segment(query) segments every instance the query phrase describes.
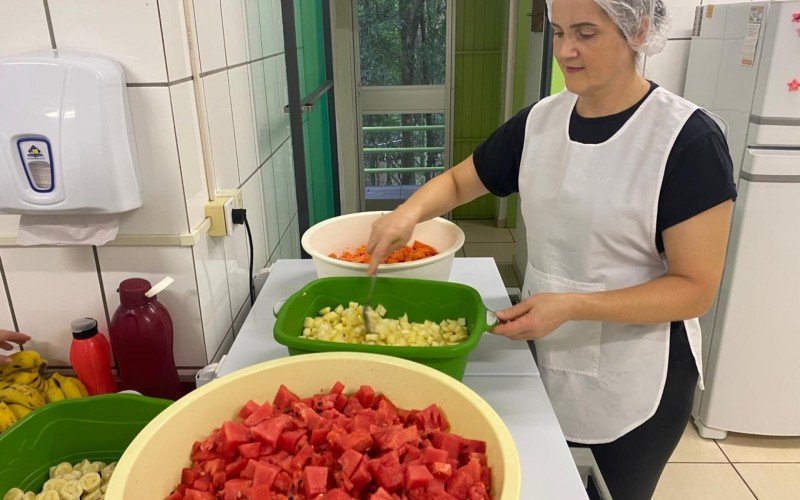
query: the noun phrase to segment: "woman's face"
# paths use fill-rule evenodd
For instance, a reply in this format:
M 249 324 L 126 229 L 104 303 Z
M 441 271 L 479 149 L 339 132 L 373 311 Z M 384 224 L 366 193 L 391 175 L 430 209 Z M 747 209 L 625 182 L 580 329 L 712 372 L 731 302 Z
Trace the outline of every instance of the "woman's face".
M 554 55 L 565 78 L 566 87 L 570 92 L 580 95 L 590 94 L 613 83 L 616 78 L 635 70 L 633 51 L 616 25 L 594 0 L 554 0 L 551 17 L 554 33 Z

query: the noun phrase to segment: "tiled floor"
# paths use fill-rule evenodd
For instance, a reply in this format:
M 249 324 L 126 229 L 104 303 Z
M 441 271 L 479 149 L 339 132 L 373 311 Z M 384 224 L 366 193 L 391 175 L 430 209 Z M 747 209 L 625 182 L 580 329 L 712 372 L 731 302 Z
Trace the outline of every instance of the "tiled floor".
M 508 229 L 495 227 L 493 220 L 460 220 L 455 222 L 465 231 L 466 243 L 458 256 L 475 257 L 494 257 L 504 281 L 506 287 L 520 287 L 520 281 L 512 264 L 516 244 L 513 237 L 513 232 Z
M 700 438 L 693 425 L 689 424 L 679 445 L 673 454 L 662 476 L 654 496 L 655 500 L 721 500 L 736 499 L 785 500 L 800 498 L 800 438 L 779 438 L 731 434 L 724 440 L 716 441 Z

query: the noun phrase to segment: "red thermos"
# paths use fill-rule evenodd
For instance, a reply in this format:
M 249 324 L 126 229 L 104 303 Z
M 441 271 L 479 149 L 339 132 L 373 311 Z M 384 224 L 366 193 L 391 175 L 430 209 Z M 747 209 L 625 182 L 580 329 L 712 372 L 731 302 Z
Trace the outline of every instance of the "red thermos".
M 82 318 L 72 321 L 71 326 L 73 338 L 70 349 L 70 361 L 78 377 L 85 385 L 90 395 L 104 394 L 117 392 L 117 386 L 110 368 L 111 362 L 111 351 L 108 341 L 104 335 L 98 331 L 97 321 L 91 318 Z
M 138 391 L 144 395 L 176 400 L 181 396 L 180 383 L 174 359 L 173 348 L 173 324 L 167 309 L 158 301 L 155 294 L 164 289 L 173 280 L 169 279 L 161 282 L 153 290 L 149 281 L 138 278 L 123 280 L 118 289 L 121 301 L 111 320 L 110 332 L 111 344 L 119 369 L 122 388 Z

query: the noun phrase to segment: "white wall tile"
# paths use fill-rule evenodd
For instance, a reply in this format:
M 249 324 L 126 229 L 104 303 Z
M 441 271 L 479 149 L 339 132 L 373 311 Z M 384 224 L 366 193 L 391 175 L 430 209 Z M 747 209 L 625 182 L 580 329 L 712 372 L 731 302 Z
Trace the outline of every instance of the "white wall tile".
M 249 300 L 246 300 L 242 305 L 242 306 L 239 310 L 237 315 L 234 321 L 233 329 L 234 335 L 238 335 L 245 320 L 251 309 L 251 306 Z
M 9 55 L 32 50 L 45 49 L 51 49 L 51 44 L 43 2 L 37 2 L 29 0 L 0 0 L 0 56 Z
M 204 237 L 193 247 L 193 251 L 202 318 L 206 351 L 210 357 L 217 351 L 224 338 L 230 330 L 233 320 L 231 311 L 223 240 L 219 238 Z
M 204 220 L 205 216 L 204 207 L 208 196 L 196 105 L 192 81 L 170 87 L 170 91 L 180 162 L 182 178 L 190 229 L 194 228 Z
M 53 366 L 69 366 L 69 349 L 72 339 L 70 325 L 72 320 L 82 317 L 91 317 L 97 320 L 101 331 L 108 332 L 97 270 L 91 247 L 32 247 L 28 248 L 2 248 L 0 252 L 18 325 L 21 331 L 29 334 L 33 337 L 27 346 L 40 352 Z
M 686 38 L 691 37 L 692 30 L 695 11 L 695 7 L 701 5 L 701 0 L 666 0 L 666 4 L 668 11 L 671 15 L 673 20 L 673 26 L 670 34 L 670 38 Z M 715 1 L 705 3 L 720 3 Z
M 279 259 L 292 259 L 292 248 L 290 239 L 288 231 L 283 234 L 280 242 L 278 251 Z
M 0 329 L 10 330 L 14 330 L 14 326 L 8 299 L 2 277 L 0 275 Z M 2 264 L 1 257 L 0 258 L 0 265 Z M 6 354 L 1 351 L 0 354 Z
M 168 76 L 170 81 L 176 81 L 191 76 L 191 66 L 188 45 L 187 33 L 185 27 L 185 20 L 183 4 L 183 0 L 159 0 L 159 6 Z
M 231 100 L 237 153 L 239 169 L 239 184 L 243 183 L 257 168 L 259 164 L 256 152 L 256 134 L 252 93 L 251 95 L 250 66 L 246 65 L 229 70 L 228 75 L 230 86 Z
M 245 23 L 245 16 L 243 0 L 221 0 L 223 28 L 225 43 L 225 49 L 227 57 L 227 64 L 230 66 L 244 62 L 248 60 L 247 38 L 247 31 Z
M 265 267 L 267 262 L 266 243 L 266 228 L 263 209 L 263 194 L 260 175 L 257 174 L 252 176 L 242 188 L 243 203 L 246 210 L 249 226 L 250 224 L 254 246 L 254 272 L 257 272 Z
M 120 234 L 177 234 L 188 231 L 186 208 L 182 193 L 183 192 L 174 125 L 171 109 L 169 87 L 131 87 L 128 91 L 143 187 L 143 205 L 138 209 L 121 215 Z
M 235 315 L 249 295 L 249 281 L 248 246 L 246 232 L 244 226 L 236 226 L 234 230 L 234 235 L 229 237 L 224 238 L 224 246 L 228 279 L 231 309 Z
M 287 182 L 286 186 L 289 203 L 289 213 L 292 217 L 297 211 L 297 206 L 296 187 L 293 157 L 293 150 L 290 142 L 286 142 L 282 148 L 281 148 L 287 173 L 286 178 Z
M 271 0 L 259 1 L 259 11 L 262 51 L 264 56 L 272 55 L 278 52 L 275 45 L 274 24 L 273 18 L 274 12 L 274 2 Z M 280 15 L 279 9 L 277 14 Z
M 281 0 L 272 0 L 272 12 L 274 45 L 273 46 L 276 53 L 280 53 L 284 52 L 283 26 L 281 8 Z
M 258 296 L 263 288 L 264 285 L 268 277 L 268 273 L 262 273 L 254 275 L 254 284 L 256 291 L 256 296 Z
M 645 76 L 670 91 L 679 95 L 683 94 L 685 83 L 688 60 L 690 40 L 669 40 L 666 45 L 662 53 L 647 58 L 645 65 Z
M 278 68 L 277 62 L 278 56 L 274 56 L 264 60 L 264 69 L 267 98 L 269 129 L 272 150 L 275 151 L 281 143 L 283 134 L 280 129 L 284 126 L 283 108 L 286 103 L 282 103 L 277 74 Z
M 198 42 L 198 46 L 202 73 L 221 68 L 226 66 L 225 42 L 223 32 L 223 25 L 220 0 L 198 0 L 193 3 Z
M 0 235 L 10 236 L 12 235 L 16 235 L 18 230 L 20 215 L 0 215 Z
M 103 0 L 58 0 L 49 2 L 52 23 L 57 47 L 61 49 L 78 49 L 106 55 L 115 59 L 121 63 L 125 70 L 128 82 L 166 82 L 167 77 L 163 43 L 157 3 L 152 1 L 136 0 L 117 0 L 110 2 Z
M 279 138 L 281 142 L 285 141 L 290 135 L 290 119 L 288 113 L 283 113 L 283 107 L 288 104 L 288 88 L 287 83 L 285 59 L 283 55 L 277 55 L 277 65 L 276 74 L 278 85 L 278 97 L 280 113 L 280 117 Z
M 292 253 L 292 258 L 300 258 L 300 248 L 301 250 L 299 227 L 299 223 L 296 212 L 292 221 L 290 224 L 290 229 L 287 234 L 290 238 L 291 247 Z
M 116 290 L 120 283 L 126 279 L 136 277 L 146 279 L 154 284 L 169 275 L 176 280 L 171 286 L 158 295 L 158 299 L 168 310 L 173 321 L 174 337 L 173 347 L 176 364 L 180 367 L 197 367 L 204 366 L 208 359 L 205 348 L 195 273 L 191 249 L 179 247 L 99 247 L 98 253 L 108 308 L 111 316 L 119 305 L 119 296 Z
M 259 4 L 259 0 L 244 0 L 245 18 L 245 22 L 247 30 L 247 37 L 246 37 L 248 53 L 248 60 L 254 60 L 262 57 L 263 53 L 261 32 L 260 13 L 261 6 Z M 269 7 L 265 2 L 263 9 L 268 9 Z
M 263 201 L 264 205 L 264 216 L 267 233 L 266 238 L 267 253 L 270 257 L 277 247 L 279 242 L 280 236 L 277 213 L 277 196 L 275 187 L 273 167 L 276 159 L 273 157 L 268 160 L 261 169 L 260 173 L 262 181 Z
M 290 210 L 288 193 L 286 188 L 287 184 L 287 168 L 284 155 L 284 147 L 280 148 L 273 158 L 274 181 L 276 192 L 276 203 L 278 227 L 281 237 L 286 230 L 290 219 Z
M 203 82 L 211 147 L 216 185 L 218 189 L 234 189 L 239 187 L 239 178 L 236 145 L 234 133 L 230 94 L 227 72 L 222 72 L 202 78 Z
M 250 73 L 256 132 L 256 139 L 257 159 L 259 166 L 268 158 L 271 153 L 271 145 L 269 133 L 269 114 L 267 98 L 267 92 L 264 74 L 264 64 L 262 60 L 251 64 Z
M 273 266 L 277 261 L 279 258 L 279 253 L 278 248 L 280 247 L 276 247 L 276 251 L 270 256 L 268 264 L 269 266 Z
M 230 349 L 235 339 L 234 334 L 233 327 L 227 333 L 216 353 L 211 361 L 216 362 L 220 361 L 223 355 L 226 355 Z

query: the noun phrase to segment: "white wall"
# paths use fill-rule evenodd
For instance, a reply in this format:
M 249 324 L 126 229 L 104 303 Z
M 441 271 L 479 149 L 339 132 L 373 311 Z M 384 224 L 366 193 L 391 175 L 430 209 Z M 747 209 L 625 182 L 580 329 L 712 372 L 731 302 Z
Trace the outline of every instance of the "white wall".
M 687 68 L 690 42 L 695 10 L 698 5 L 715 4 L 742 3 L 748 0 L 665 0 L 668 8 L 673 18 L 673 27 L 668 41 L 664 51 L 645 60 L 644 72 L 646 77 L 678 95 L 683 95 Z
M 188 233 L 204 220 L 204 205 L 208 198 L 200 141 L 199 122 L 192 83 L 182 0 L 0 0 L 0 56 L 42 48 L 82 49 L 118 59 L 125 69 L 144 189 L 144 207 L 123 216 L 119 234 L 127 235 Z M 57 366 L 68 366 L 69 322 L 84 315 L 97 318 L 103 331 L 118 304 L 117 285 L 128 277 L 144 277 L 154 282 L 169 274 L 177 281 L 158 297 L 170 311 L 175 325 L 175 361 L 188 372 L 219 357 L 229 346 L 248 309 L 248 257 L 246 231 L 240 225 L 233 236 L 224 240 L 203 236 L 195 247 L 165 246 L 141 247 L 46 247 L 40 248 L 0 247 L 0 264 L 4 270 L 0 295 L 0 328 L 15 328 L 35 336 L 30 345 Z M 253 233 L 256 271 L 279 258 L 300 256 L 293 168 L 288 120 L 282 109 L 287 102 L 280 4 L 278 0 L 195 0 L 195 15 L 208 124 L 217 189 L 240 188 Z M 15 235 L 18 222 L 17 216 L 0 216 L 0 235 Z

